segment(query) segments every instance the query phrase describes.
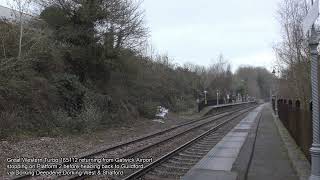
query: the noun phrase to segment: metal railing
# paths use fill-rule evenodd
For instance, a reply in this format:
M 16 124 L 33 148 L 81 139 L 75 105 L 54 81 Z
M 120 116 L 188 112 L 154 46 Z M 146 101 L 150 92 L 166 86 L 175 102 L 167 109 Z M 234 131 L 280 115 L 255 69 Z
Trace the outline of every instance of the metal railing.
M 280 99 L 276 102 L 278 102 L 278 114 L 279 118 L 292 136 L 297 144 L 301 149 L 306 156 L 309 161 L 310 161 L 310 150 L 312 143 L 312 114 L 310 110 L 308 109 L 302 109 L 300 106 L 300 102 L 298 99 L 297 101 L 282 99 Z M 272 103 L 273 110 L 275 110 L 275 102 L 273 98 Z

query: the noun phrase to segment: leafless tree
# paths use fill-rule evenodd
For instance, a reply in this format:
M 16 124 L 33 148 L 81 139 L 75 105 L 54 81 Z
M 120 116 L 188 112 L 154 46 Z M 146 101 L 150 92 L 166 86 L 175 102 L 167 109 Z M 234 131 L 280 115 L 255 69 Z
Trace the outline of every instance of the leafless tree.
M 287 80 L 289 86 L 295 91 L 286 92 L 282 92 L 282 95 L 286 95 L 290 94 L 291 98 L 298 98 L 302 100 L 304 106 L 306 106 L 309 100 L 310 96 L 310 83 L 309 70 L 310 66 L 308 54 L 309 50 L 302 32 L 302 28 L 301 24 L 303 19 L 307 13 L 308 9 L 307 2 L 298 0 L 283 0 L 279 6 L 278 13 L 278 19 L 280 24 L 282 28 L 282 41 L 274 46 L 274 49 L 277 55 L 277 69 L 275 70 L 280 70 L 280 74 L 281 78 Z M 279 89 L 285 89 L 284 87 Z M 283 83 L 278 85 L 283 85 Z
M 17 21 L 18 19 L 20 29 L 19 38 L 19 44 L 18 59 L 22 58 L 21 57 L 22 49 L 22 44 L 23 34 L 24 22 L 28 19 L 26 18 L 30 18 L 28 14 L 29 12 L 30 14 L 30 8 L 31 0 L 12 0 L 14 1 L 10 1 L 11 3 L 8 2 L 8 3 L 12 8 L 14 10 L 13 13 L 15 14 Z

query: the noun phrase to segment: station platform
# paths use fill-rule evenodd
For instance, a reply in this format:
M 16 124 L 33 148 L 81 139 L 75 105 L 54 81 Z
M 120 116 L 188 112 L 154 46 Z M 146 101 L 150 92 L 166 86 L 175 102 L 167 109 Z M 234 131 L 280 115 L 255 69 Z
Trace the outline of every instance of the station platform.
M 287 147 L 282 137 L 279 132 L 275 117 L 273 116 L 270 104 L 263 104 L 252 111 L 234 128 L 205 156 L 191 169 L 180 179 L 187 180 L 271 180 L 294 180 L 303 179 L 298 174 L 296 169 L 293 165 L 292 160 L 289 156 Z

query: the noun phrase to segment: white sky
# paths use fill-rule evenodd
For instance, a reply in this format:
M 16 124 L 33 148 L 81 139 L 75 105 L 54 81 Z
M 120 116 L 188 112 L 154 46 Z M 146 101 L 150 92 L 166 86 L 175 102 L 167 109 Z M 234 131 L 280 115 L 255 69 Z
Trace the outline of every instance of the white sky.
M 154 48 L 160 53 L 166 53 L 177 63 L 182 64 L 186 62 L 202 65 L 208 65 L 222 53 L 232 65 L 233 70 L 242 65 L 263 66 L 271 70 L 275 57 L 272 47 L 275 42 L 280 40 L 280 29 L 276 17 L 276 12 L 278 4 L 281 0 L 185 0 L 144 0 L 142 5 L 146 12 L 146 24 L 150 28 L 151 42 Z M 0 4 L 6 6 L 6 0 L 0 0 Z
M 241 65 L 265 66 L 271 71 L 275 56 L 272 47 L 275 42 L 280 40 L 280 29 L 276 19 L 279 0 L 187 0 L 144 0 L 143 6 L 146 11 L 146 15 L 147 23 L 151 31 L 151 39 L 153 44 L 158 51 L 162 53 L 166 53 L 180 63 L 190 62 L 202 65 L 207 65 L 217 58 L 221 52 L 229 61 L 234 69 Z

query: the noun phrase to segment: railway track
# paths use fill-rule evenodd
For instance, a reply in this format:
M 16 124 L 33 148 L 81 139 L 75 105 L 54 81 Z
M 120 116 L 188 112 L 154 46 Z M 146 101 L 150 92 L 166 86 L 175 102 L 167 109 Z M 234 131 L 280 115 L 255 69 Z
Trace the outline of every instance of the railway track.
M 209 125 L 206 127 L 200 129 L 199 128 L 197 132 L 193 132 L 185 136 L 181 134 L 175 136 L 154 144 L 152 144 L 120 157 L 119 158 L 127 159 L 132 158 L 134 159 L 139 158 L 147 158 L 151 156 L 155 161 L 142 169 L 136 171 L 136 169 L 126 169 L 123 176 L 118 176 L 114 177 L 110 176 L 92 177 L 88 176 L 76 177 L 69 178 L 72 179 L 114 179 L 138 179 L 145 174 L 163 162 L 168 157 L 178 152 L 185 147 L 193 143 L 212 132 L 215 131 L 215 137 L 206 139 L 207 143 L 203 141 L 196 147 L 187 151 L 183 152 L 177 159 L 188 161 L 187 163 L 179 164 L 179 168 L 177 169 L 170 170 L 170 166 L 172 168 L 175 166 L 172 164 L 166 167 L 161 166 L 162 172 L 164 174 L 176 177 L 180 175 L 185 173 L 190 167 L 186 167 L 186 165 L 192 166 L 194 164 L 213 147 L 215 143 L 216 143 L 238 122 L 232 121 L 235 119 L 243 116 L 255 107 L 250 107 L 236 114 L 226 118 L 222 119 L 214 125 Z M 154 179 L 161 179 L 165 177 L 166 178 L 163 174 Z M 227 125 L 230 129 L 219 129 Z M 201 152 L 196 151 L 203 148 Z M 151 178 L 149 174 L 146 179 Z M 210 141 L 211 145 L 206 145 Z M 168 178 L 171 179 L 177 179 L 175 178 Z M 164 157 L 163 154 L 167 154 Z M 234 122 L 233 124 L 230 122 Z
M 148 165 L 124 178 L 124 180 L 139 179 L 146 179 L 150 180 L 155 179 L 179 179 L 205 155 L 235 126 L 239 122 L 234 120 L 238 119 L 245 113 L 238 113 L 240 114 L 231 117 L 221 122 L 207 130 L 201 134 L 190 140 L 164 155 Z
M 220 123 L 221 120 L 234 114 L 236 114 L 234 117 L 238 116 L 237 113 L 243 114 L 244 111 L 248 111 L 248 108 L 243 111 L 244 107 L 239 107 L 229 111 L 223 112 L 216 114 L 212 116 L 208 116 L 197 120 L 193 120 L 173 127 L 165 130 L 157 132 L 153 134 L 146 136 L 124 143 L 105 149 L 80 157 L 81 158 L 104 157 L 123 158 L 127 158 L 139 155 L 140 154 L 146 154 L 145 151 L 154 147 L 159 146 L 164 143 L 179 144 L 178 142 L 184 142 L 189 138 L 183 138 L 184 136 L 188 137 L 196 135 L 198 133 L 192 133 L 195 129 L 199 129 L 208 126 L 212 123 Z M 68 177 L 59 177 L 62 179 L 83 179 L 87 176 L 74 176 L 70 178 Z M 22 176 L 15 179 L 27 179 L 31 176 Z M 152 153 L 148 153 L 153 157 L 159 157 L 159 155 L 152 155 Z M 175 138 L 179 140 L 174 141 Z M 250 110 L 253 107 L 249 107 Z M 56 177 L 52 179 L 60 178 Z M 134 144 L 141 143 L 138 145 Z M 69 163 L 63 163 L 66 164 L 71 164 Z M 111 162 L 107 164 L 112 164 Z M 115 177 L 110 177 L 111 179 Z
M 222 122 L 206 131 L 194 138 L 188 141 L 182 145 L 159 158 L 145 167 L 135 172 L 124 178 L 124 180 L 139 179 L 144 179 L 150 180 L 157 179 L 179 179 L 185 174 L 204 156 L 222 139 L 227 132 L 232 129 L 236 123 L 229 123 L 237 117 L 234 117 Z

